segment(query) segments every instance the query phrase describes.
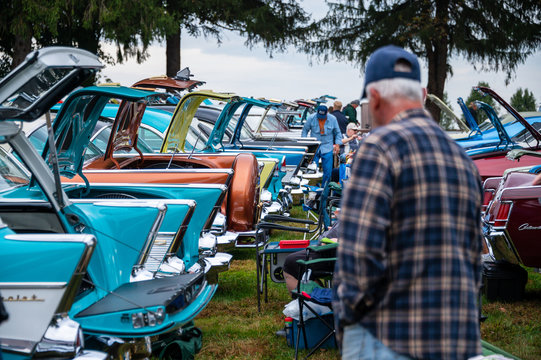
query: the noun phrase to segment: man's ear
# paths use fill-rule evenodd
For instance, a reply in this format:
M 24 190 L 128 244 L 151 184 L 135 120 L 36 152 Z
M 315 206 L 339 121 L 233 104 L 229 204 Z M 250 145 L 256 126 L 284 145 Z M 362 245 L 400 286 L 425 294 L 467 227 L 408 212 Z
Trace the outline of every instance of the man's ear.
M 378 91 L 372 88 L 373 89 L 369 89 L 369 109 L 373 112 L 378 110 L 381 105 L 381 97 Z

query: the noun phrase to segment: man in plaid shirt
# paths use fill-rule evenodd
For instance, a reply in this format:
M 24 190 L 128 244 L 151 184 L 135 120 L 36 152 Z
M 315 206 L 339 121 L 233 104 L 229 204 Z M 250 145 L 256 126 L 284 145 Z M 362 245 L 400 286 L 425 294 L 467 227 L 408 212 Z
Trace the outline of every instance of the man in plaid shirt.
M 423 90 L 420 84 L 420 68 L 416 56 L 396 46 L 386 46 L 375 51 L 367 62 L 363 95 L 368 97 L 370 111 L 376 128 L 360 144 L 342 202 L 341 220 L 343 225 L 339 243 L 334 283 L 336 288 L 335 315 L 343 331 L 342 354 L 345 359 L 465 359 L 481 354 L 478 301 L 481 272 L 481 227 L 480 223 L 481 181 L 475 165 L 464 152 L 438 125 L 423 108 Z

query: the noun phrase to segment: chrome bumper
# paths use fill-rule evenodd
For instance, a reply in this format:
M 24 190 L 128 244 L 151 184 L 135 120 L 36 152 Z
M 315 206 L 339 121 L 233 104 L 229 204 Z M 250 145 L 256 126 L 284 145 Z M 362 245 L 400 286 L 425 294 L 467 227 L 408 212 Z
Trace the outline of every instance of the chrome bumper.
M 489 226 L 485 226 L 483 230 L 483 235 L 489 251 L 490 255 L 496 260 L 504 260 L 510 263 L 518 264 L 522 264 L 520 257 L 513 244 L 504 230 L 496 230 Z

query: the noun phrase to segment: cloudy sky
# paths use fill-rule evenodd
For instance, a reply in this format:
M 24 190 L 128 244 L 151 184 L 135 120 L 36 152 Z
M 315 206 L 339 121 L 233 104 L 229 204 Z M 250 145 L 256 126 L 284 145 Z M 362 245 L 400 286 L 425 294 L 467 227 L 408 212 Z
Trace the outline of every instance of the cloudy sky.
M 183 36 L 181 44 L 181 56 L 182 68 L 188 66 L 197 79 L 207 82 L 201 89 L 210 89 L 217 91 L 233 92 L 243 96 L 264 97 L 278 99 L 293 100 L 301 98 L 312 98 L 327 94 L 335 96 L 345 104 L 360 97 L 363 75 L 359 68 L 349 63 L 332 61 L 323 64 L 317 57 L 311 58 L 291 48 L 285 53 L 275 53 L 271 59 L 263 47 L 259 46 L 249 49 L 244 44 L 244 39 L 230 32 L 225 32 L 220 46 L 214 38 Z M 509 85 L 505 85 L 505 73 L 482 72 L 474 70 L 473 65 L 462 59 L 451 59 L 454 75 L 447 79 L 446 90 L 456 112 L 457 110 L 456 99 L 460 97 L 467 98 L 473 85 L 477 85 L 479 81 L 485 81 L 507 101 L 519 87 L 528 89 L 534 93 L 538 106 L 541 105 L 541 51 L 528 58 L 524 64 L 519 66 Z M 131 60 L 123 64 L 106 67 L 102 74 L 113 81 L 128 86 L 143 78 L 165 74 L 165 44 L 154 43 L 150 48 L 148 60 L 141 64 Z M 325 4 L 315 8 L 314 16 L 324 14 Z M 422 78 L 423 85 L 427 82 L 427 68 L 423 65 Z M 115 48 L 111 45 L 105 45 L 104 49 L 114 56 Z

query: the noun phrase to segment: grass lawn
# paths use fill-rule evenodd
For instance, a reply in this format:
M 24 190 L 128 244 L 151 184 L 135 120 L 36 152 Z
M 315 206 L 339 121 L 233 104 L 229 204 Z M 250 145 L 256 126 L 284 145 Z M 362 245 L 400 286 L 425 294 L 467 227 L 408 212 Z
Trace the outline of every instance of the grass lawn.
M 269 281 L 269 303 L 262 303 L 262 311 L 258 313 L 257 306 L 255 261 L 255 249 L 235 249 L 229 252 L 234 256 L 230 271 L 220 274 L 219 287 L 212 301 L 196 319 L 195 323 L 203 332 L 203 347 L 197 359 L 294 359 L 294 349 L 288 347 L 284 338 L 275 336 L 275 332 L 283 327 L 283 306 L 290 301 L 284 284 L 277 284 Z M 482 338 L 496 346 L 524 360 L 541 359 L 541 274 L 530 271 L 524 300 L 512 303 L 490 302 L 483 301 L 483 312 L 488 318 L 481 326 Z M 339 353 L 334 350 L 320 350 L 309 359 L 339 359 Z M 287 239 L 302 238 L 302 234 L 294 233 L 275 232 L 271 239 Z M 292 216 L 301 217 L 302 211 L 295 208 Z

